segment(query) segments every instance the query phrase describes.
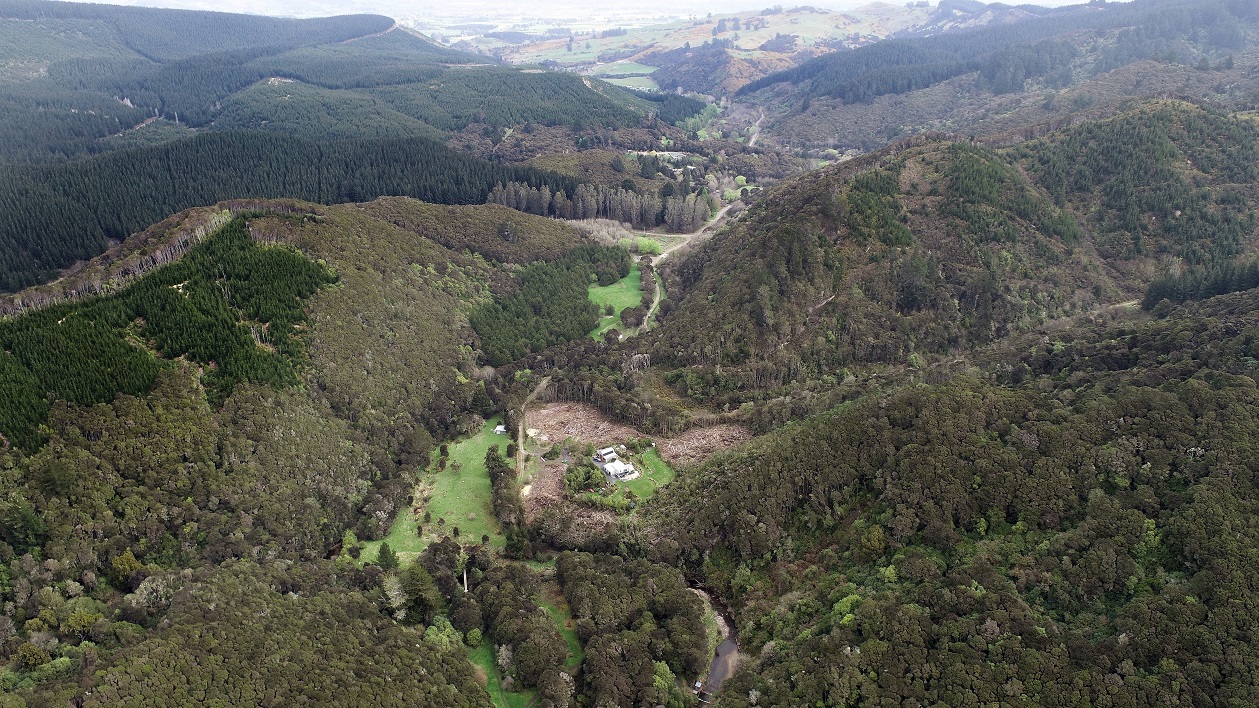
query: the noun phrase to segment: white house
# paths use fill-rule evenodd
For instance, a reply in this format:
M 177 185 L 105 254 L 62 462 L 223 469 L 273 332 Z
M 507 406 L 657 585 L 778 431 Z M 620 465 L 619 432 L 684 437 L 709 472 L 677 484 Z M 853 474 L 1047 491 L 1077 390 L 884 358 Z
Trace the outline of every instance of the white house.
M 603 467 L 605 473 L 614 479 L 626 479 L 635 473 L 634 465 L 617 460 L 606 463 Z

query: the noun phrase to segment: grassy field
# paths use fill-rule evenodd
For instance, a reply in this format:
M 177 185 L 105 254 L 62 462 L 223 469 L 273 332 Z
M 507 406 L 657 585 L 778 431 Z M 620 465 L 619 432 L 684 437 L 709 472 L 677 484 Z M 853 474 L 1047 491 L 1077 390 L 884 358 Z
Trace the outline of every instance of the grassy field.
M 421 476 L 421 486 L 430 497 L 426 510 L 431 513 L 431 521 L 425 524 L 423 538 L 416 533 L 420 522 L 409 508 L 401 510 L 385 540 L 404 562 L 410 562 L 430 543 L 450 534 L 454 527 L 459 527 L 463 542 L 479 542 L 483 535 L 488 535 L 494 548 L 501 549 L 506 543 L 492 511 L 491 485 L 484 463 L 485 455 L 491 445 L 499 445 L 504 452 L 510 436 L 494 434 L 493 430 L 502 420 L 496 417 L 486 422 L 478 434 L 450 444 L 450 458 L 445 471 L 438 472 L 435 464 Z M 376 559 L 381 541 L 364 542 L 360 562 L 370 562 Z M 445 524 L 439 524 L 438 519 L 445 519 Z M 460 468 L 456 473 L 456 462 Z
M 618 482 L 617 486 L 634 492 L 641 500 L 652 498 L 658 489 L 673 481 L 676 476 L 676 472 L 660 458 L 655 448 L 651 448 L 641 455 L 632 457 L 641 474 L 639 478 L 625 482 Z
M 589 299 L 602 308 L 611 305 L 614 309 L 614 315 L 601 317 L 596 327 L 590 334 L 596 341 L 602 341 L 604 333 L 610 329 L 621 325 L 619 317 L 621 311 L 628 307 L 635 307 L 642 302 L 641 274 L 636 263 L 628 275 L 616 283 L 604 287 L 591 286 L 588 292 Z
M 601 54 L 625 56 L 652 49 L 670 49 L 682 47 L 687 41 L 695 47 L 713 38 L 717 20 L 725 18 L 730 29 L 720 37 L 733 41 L 732 53 L 744 58 L 757 58 L 767 54 L 787 56 L 801 50 L 819 51 L 822 45 L 833 40 L 850 38 L 853 34 L 886 36 L 923 19 L 931 11 L 926 8 L 902 12 L 875 5 L 859 10 L 817 12 L 804 7 L 765 16 L 755 11 L 724 13 L 699 21 L 690 20 L 632 28 L 624 35 L 594 38 L 587 36 L 575 36 L 571 51 L 567 39 L 556 39 L 511 47 L 506 50 L 508 59 L 514 63 L 535 63 L 551 59 L 565 65 L 597 63 Z M 795 35 L 798 42 L 784 54 L 759 51 L 759 46 L 779 34 Z M 595 67 L 592 72 L 609 73 L 634 73 L 618 66 L 644 66 L 628 59 Z M 733 29 L 731 20 L 737 15 L 741 20 L 740 30 Z
M 568 645 L 568 656 L 565 664 L 571 675 L 575 675 L 576 671 L 584 659 L 584 652 L 574 629 L 575 623 L 565 601 L 556 587 L 553 596 L 554 600 L 543 600 L 540 604 L 554 620 L 561 635 Z
M 597 66 L 591 69 L 589 73 L 594 76 L 616 76 L 647 75 L 656 71 L 658 67 L 643 64 L 631 61 L 619 61 Z
M 659 89 L 659 85 L 655 80 L 648 76 L 634 76 L 623 78 L 606 78 L 607 83 L 626 88 L 654 91 Z
M 470 650 L 468 657 L 471 662 L 481 668 L 487 676 L 487 689 L 494 705 L 498 708 L 526 708 L 536 700 L 536 691 L 508 692 L 503 690 L 494 658 L 493 649 L 489 641 L 485 639 L 480 646 Z
M 684 242 L 689 238 L 687 236 L 679 235 L 655 234 L 646 234 L 645 236 L 650 239 L 657 242 L 661 247 L 662 251 L 667 250 Z

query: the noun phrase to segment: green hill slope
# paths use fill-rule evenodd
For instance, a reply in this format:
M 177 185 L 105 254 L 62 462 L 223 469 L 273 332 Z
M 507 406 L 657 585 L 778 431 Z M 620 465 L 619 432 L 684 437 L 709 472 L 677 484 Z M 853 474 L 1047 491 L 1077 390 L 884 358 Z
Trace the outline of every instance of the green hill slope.
M 1221 665 L 1221 656 L 1252 657 L 1253 643 L 1235 628 L 1250 625 L 1255 581 L 1254 464 L 1248 450 L 1255 433 L 1253 368 L 1249 364 L 1254 291 L 1151 322 L 1132 321 L 1095 329 L 1062 332 L 1064 342 L 1004 351 L 1029 374 L 1019 385 L 961 375 L 944 383 L 879 393 L 784 429 L 675 481 L 650 503 L 657 523 L 644 532 L 663 558 L 687 548 L 709 586 L 733 601 L 747 663 L 716 699 L 722 704 L 744 705 L 749 694 L 775 705 L 891 699 L 962 704 L 972 700 L 1070 705 L 1117 700 L 1154 704 L 1178 695 L 1202 705 L 1255 699 L 1249 658 Z M 996 359 L 983 372 L 998 373 L 1010 360 Z
M 677 390 L 705 399 L 732 403 L 756 397 L 752 390 L 796 387 L 848 367 L 873 363 L 916 366 L 929 356 L 956 354 L 1053 319 L 1080 314 L 1106 304 L 1141 298 L 1155 276 L 1167 269 L 1204 269 L 1229 263 L 1254 247 L 1253 152 L 1259 144 L 1254 123 L 1184 104 L 1152 104 L 1109 121 L 1090 123 L 1000 152 L 957 143 L 924 141 L 820 171 L 775 190 L 737 223 L 670 269 L 679 298 L 662 319 L 654 356 L 687 369 L 674 375 Z
M 61 638 L 43 666 L 16 662 L 0 676 L 0 691 L 36 705 L 74 694 L 107 705 L 159 690 L 197 697 L 298 694 L 316 685 L 299 677 L 319 660 L 327 671 L 374 675 L 400 686 L 408 702 L 432 694 L 484 705 L 464 654 L 380 613 L 380 570 L 358 571 L 348 554 L 339 566 L 323 559 L 343 548 L 347 529 L 364 538 L 381 538 L 412 491 L 415 473 L 437 455 L 438 442 L 480 426 L 498 391 L 477 364 L 469 314 L 477 307 L 507 297 L 519 286 L 508 271 L 526 263 L 570 258 L 589 246 L 579 233 L 555 222 L 492 206 L 446 207 L 397 198 L 337 207 L 255 200 L 225 205 L 237 215 L 216 231 L 229 214 L 203 209 L 207 231 L 179 217 L 129 245 L 155 254 L 182 243 L 183 257 L 122 282 L 115 292 L 45 308 L 0 321 L 0 553 L 5 559 L 0 596 L 33 621 L 0 639 L 6 658 L 45 631 Z M 227 688 L 213 668 L 246 660 L 264 644 L 287 657 Z M 266 637 L 216 608 L 249 606 L 273 617 Z M 59 286 L 80 292 L 110 269 L 96 262 Z M 375 684 L 363 684 L 349 703 L 388 702 Z M 300 650 L 305 636 L 339 650 L 337 660 Z M 15 558 L 67 561 L 51 576 Z M 416 674 L 413 661 L 444 668 L 438 673 Z M 266 570 L 236 559 L 265 558 Z

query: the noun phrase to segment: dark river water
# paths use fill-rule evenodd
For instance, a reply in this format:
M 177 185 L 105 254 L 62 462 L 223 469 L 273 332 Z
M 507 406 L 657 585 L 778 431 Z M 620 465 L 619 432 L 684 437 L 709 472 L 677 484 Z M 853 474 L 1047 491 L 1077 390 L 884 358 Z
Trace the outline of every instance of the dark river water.
M 718 646 L 716 654 L 711 665 L 706 687 L 709 692 L 716 692 L 722 684 L 734 671 L 738 656 L 738 645 L 735 638 L 727 638 Z
M 705 598 L 713 608 L 717 616 L 717 621 L 723 640 L 718 646 L 707 676 L 701 679 L 702 685 L 701 696 L 705 698 L 719 690 L 723 682 L 734 673 L 739 657 L 739 651 L 737 631 L 730 617 L 722 608 L 715 604 L 707 593 L 699 590 L 694 590 Z

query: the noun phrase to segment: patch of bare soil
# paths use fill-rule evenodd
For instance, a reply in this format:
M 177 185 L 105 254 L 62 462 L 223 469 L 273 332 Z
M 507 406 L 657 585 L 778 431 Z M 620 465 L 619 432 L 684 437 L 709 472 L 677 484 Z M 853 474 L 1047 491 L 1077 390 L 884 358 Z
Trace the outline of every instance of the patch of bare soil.
M 532 522 L 537 515 L 544 509 L 562 500 L 563 496 L 563 478 L 566 466 L 558 461 L 548 461 L 538 459 L 539 464 L 535 470 L 529 488 L 529 493 L 523 497 L 527 521 Z
M 617 523 L 617 515 L 609 510 L 594 509 L 567 501 L 564 497 L 563 479 L 567 465 L 559 460 L 542 462 L 535 468 L 528 494 L 522 497 L 527 522 L 532 524 L 549 509 L 558 508 L 559 516 L 564 519 L 563 528 L 550 528 L 551 534 L 558 539 L 568 539 L 575 544 L 575 539 L 581 539 L 604 531 Z
M 590 405 L 575 403 L 550 403 L 527 412 L 526 427 L 537 430 L 540 436 L 546 436 L 547 446 L 571 438 L 582 444 L 589 442 L 597 446 L 618 443 L 629 437 L 641 438 L 650 437 L 655 441 L 663 459 L 675 468 L 702 462 L 715 453 L 750 439 L 751 434 L 741 426 L 726 424 L 692 429 L 671 438 L 650 436 L 630 426 L 609 420 Z
M 701 463 L 717 452 L 745 442 L 752 437 L 750 432 L 741 426 L 730 424 L 722 424 L 692 429 L 672 438 L 657 439 L 657 446 L 663 459 L 675 468 Z
M 628 438 L 652 437 L 632 427 L 609 420 L 591 406 L 577 403 L 550 403 L 528 411 L 525 424 L 543 449 L 571 438 L 577 447 L 589 443 L 599 446 L 617 444 Z M 701 463 L 714 453 L 748 440 L 751 436 L 746 429 L 736 425 L 723 424 L 689 430 L 671 438 L 653 437 L 662 458 L 675 468 Z M 563 477 L 566 467 L 564 462 L 539 460 L 540 464 L 534 472 L 529 493 L 524 499 L 527 518 L 531 521 L 550 506 L 563 503 Z M 615 515 L 608 511 L 594 510 L 573 505 L 570 511 L 581 519 L 573 519 L 578 525 L 615 523 Z M 579 454 L 578 450 L 568 450 L 569 454 Z

